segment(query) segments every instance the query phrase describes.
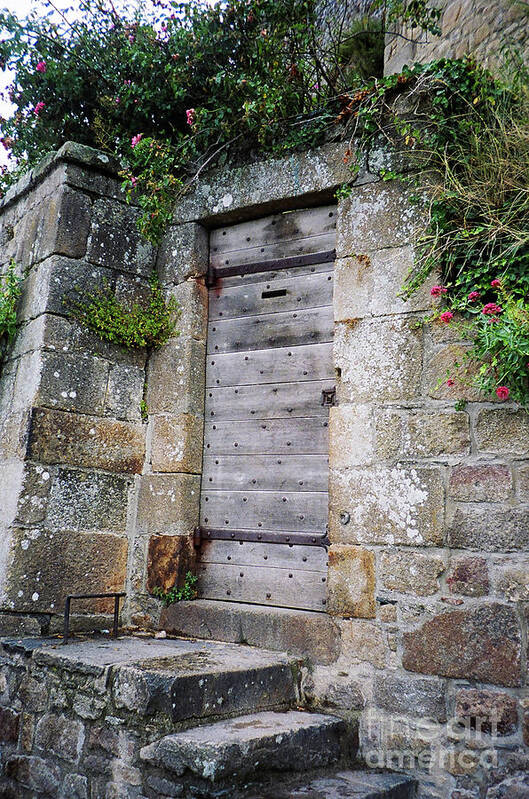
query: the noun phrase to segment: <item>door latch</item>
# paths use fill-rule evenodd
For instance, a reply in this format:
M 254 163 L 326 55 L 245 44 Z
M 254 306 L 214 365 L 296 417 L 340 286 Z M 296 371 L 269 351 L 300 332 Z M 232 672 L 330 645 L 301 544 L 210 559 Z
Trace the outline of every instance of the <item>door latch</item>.
M 337 403 L 336 398 L 336 386 L 331 389 L 323 389 L 321 396 L 321 406 L 327 407 L 336 406 Z

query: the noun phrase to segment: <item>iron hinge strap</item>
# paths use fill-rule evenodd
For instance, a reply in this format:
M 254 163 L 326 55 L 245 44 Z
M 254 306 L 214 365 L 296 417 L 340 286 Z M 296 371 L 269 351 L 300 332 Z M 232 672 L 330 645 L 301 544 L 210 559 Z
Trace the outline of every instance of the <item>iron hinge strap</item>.
M 230 530 L 199 527 L 194 530 L 194 544 L 198 548 L 204 540 L 223 540 L 242 541 L 258 543 L 266 543 L 294 545 L 329 547 L 329 541 L 327 531 L 323 533 L 305 533 L 247 530 Z
M 215 267 L 210 262 L 206 276 L 206 285 L 209 289 L 215 286 L 218 278 L 230 277 L 239 275 L 254 274 L 261 272 L 274 271 L 283 269 L 314 265 L 333 262 L 336 257 L 336 250 L 330 250 L 321 252 L 272 260 L 229 266 Z

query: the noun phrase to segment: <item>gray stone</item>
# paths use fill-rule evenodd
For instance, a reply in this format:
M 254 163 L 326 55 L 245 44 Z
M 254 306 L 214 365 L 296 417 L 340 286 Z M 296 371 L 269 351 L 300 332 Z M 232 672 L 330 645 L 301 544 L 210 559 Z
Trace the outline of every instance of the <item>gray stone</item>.
M 142 237 L 136 225 L 140 213 L 134 208 L 127 205 L 106 199 L 99 199 L 94 202 L 90 232 L 88 238 L 86 258 L 91 262 L 121 271 L 148 276 L 154 267 L 155 252 L 153 246 Z
M 476 427 L 476 438 L 478 450 L 502 454 L 525 455 L 529 454 L 529 414 L 523 410 L 515 410 L 503 409 L 489 409 L 481 410 L 478 416 Z
M 50 494 L 46 523 L 50 529 L 87 530 L 107 530 L 124 532 L 126 525 L 131 480 L 120 476 L 76 469 L 58 468 Z
M 155 776 L 148 776 L 145 783 L 158 795 L 166 795 L 172 797 L 178 797 L 183 795 L 184 787 L 182 784 L 177 784 L 166 779 Z
M 426 553 L 405 551 L 395 552 L 388 551 L 381 554 L 380 561 L 380 573 L 383 586 L 390 590 L 405 593 L 411 593 L 421 596 L 433 595 L 439 591 L 439 578 L 446 568 L 443 558 Z
M 393 774 L 378 774 L 371 771 L 348 770 L 340 769 L 307 778 L 298 776 L 292 779 L 282 776 L 280 780 L 249 791 L 245 795 L 245 799 L 291 799 L 298 796 L 307 799 L 342 799 L 347 796 L 356 799 L 413 799 L 416 795 L 416 781 L 411 777 Z M 429 799 L 429 796 L 421 794 L 421 798 Z
M 101 716 L 106 705 L 106 701 L 93 696 L 77 693 L 73 703 L 73 710 L 77 715 L 86 720 L 88 719 L 93 720 L 98 718 Z
M 386 674 L 376 674 L 374 688 L 374 701 L 377 706 L 388 713 L 407 716 L 411 715 L 438 722 L 446 722 L 446 683 L 440 680 L 417 679 L 404 674 L 388 673 Z
M 448 530 L 448 542 L 451 547 L 494 552 L 523 551 L 529 551 L 529 510 L 525 508 L 489 506 L 479 507 L 463 507 L 457 508 Z
M 6 760 L 5 767 L 5 775 L 10 778 L 15 780 L 23 786 L 36 791 L 54 795 L 58 788 L 60 779 L 60 770 L 58 766 L 54 765 L 39 757 L 19 755 L 13 755 Z
M 23 707 L 26 712 L 32 712 L 36 713 L 44 711 L 46 709 L 48 698 L 48 690 L 44 682 L 28 675 L 26 675 L 22 681 L 19 688 L 19 694 Z
M 198 509 L 200 490 L 200 476 L 191 474 L 149 474 L 142 476 L 138 500 L 137 523 L 138 529 L 150 532 L 159 532 L 181 534 L 190 534 L 198 523 Z
M 182 336 L 170 340 L 167 344 L 154 351 L 149 361 L 146 399 L 150 413 L 168 413 L 172 414 L 189 413 L 201 416 L 204 412 L 205 374 L 205 364 L 206 350 L 204 342 Z
M 37 724 L 35 738 L 35 746 L 45 752 L 51 752 L 60 758 L 70 762 L 78 762 L 85 736 L 84 728 L 81 723 L 56 714 L 47 714 L 42 716 Z
M 69 355 L 62 353 L 42 353 L 41 360 L 42 368 L 39 388 L 35 400 L 35 404 L 63 410 L 102 415 L 107 393 L 109 366 L 108 362 L 100 358 L 91 356 Z
M 283 714 L 265 712 L 230 720 L 168 736 L 140 751 L 141 758 L 145 761 L 165 767 L 180 777 L 188 768 L 192 773 L 214 782 L 229 776 L 240 778 L 263 770 L 288 771 L 322 767 L 337 761 L 340 757 L 346 728 L 342 720 L 329 716 L 291 711 Z
M 104 410 L 105 415 L 118 419 L 137 420 L 141 419 L 141 412 L 140 407 L 143 396 L 145 377 L 145 373 L 142 368 L 127 364 L 114 364 L 110 369 L 107 392 Z
M 207 230 L 199 224 L 193 222 L 169 228 L 164 237 L 158 250 L 156 266 L 159 277 L 164 285 L 178 284 L 187 279 L 204 275 L 207 271 L 209 259 L 209 236 Z
M 61 790 L 60 799 L 88 799 L 88 781 L 87 777 L 79 774 L 67 774 L 64 779 Z
M 188 602 L 182 602 L 163 609 L 160 621 L 160 627 L 173 634 L 208 639 L 229 641 L 281 652 L 287 651 L 291 655 L 310 658 L 313 662 L 320 663 L 334 662 L 339 654 L 339 629 L 327 614 L 311 612 L 209 600 L 196 600 Z
M 46 202 L 42 204 L 42 214 L 36 233 L 34 249 L 34 259 L 39 261 L 53 254 L 59 254 L 75 258 L 81 258 L 85 254 L 91 214 L 91 199 L 86 195 L 63 186 L 60 191 L 51 195 Z
M 88 415 L 73 414 L 62 411 L 43 408 L 33 408 L 27 454 L 32 459 L 45 464 L 71 464 L 78 467 L 92 467 L 114 472 L 137 473 L 142 471 L 145 447 L 145 434 L 142 424 L 101 418 Z
M 508 778 L 488 790 L 486 795 L 486 799 L 529 799 L 529 775 L 517 776 Z
M 16 522 L 22 524 L 37 524 L 45 518 L 49 493 L 53 480 L 55 470 L 40 465 L 26 463 L 24 467 L 24 478 L 23 489 L 19 496 Z

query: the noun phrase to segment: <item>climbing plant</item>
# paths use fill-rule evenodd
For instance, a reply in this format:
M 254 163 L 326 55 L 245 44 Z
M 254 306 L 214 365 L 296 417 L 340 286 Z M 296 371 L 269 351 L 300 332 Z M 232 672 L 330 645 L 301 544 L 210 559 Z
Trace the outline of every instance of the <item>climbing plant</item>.
M 21 284 L 22 278 L 17 275 L 15 262 L 12 259 L 4 275 L 0 275 L 0 354 L 3 343 L 14 338 L 16 330 L 17 305 L 22 289 Z
M 280 152 L 320 142 L 332 123 L 339 93 L 365 78 L 372 69 L 380 69 L 384 30 L 400 17 L 419 32 L 437 29 L 438 10 L 428 8 L 423 0 L 374 0 L 370 17 L 351 22 L 348 4 L 319 0 L 232 0 L 212 5 L 201 0 L 183 3 L 159 0 L 118 7 L 110 0 L 74 0 L 74 14 L 54 12 L 54 0 L 41 0 L 45 14 L 37 7 L 25 20 L 6 12 L 0 13 L 0 64 L 16 73 L 8 94 L 16 110 L 2 125 L 2 141 L 19 172 L 68 140 L 99 147 L 117 156 L 123 165 L 124 188 L 142 207 L 141 229 L 154 242 L 159 241 L 176 198 L 211 165 L 224 163 L 229 157 L 252 157 L 258 151 Z M 373 48 L 378 49 L 379 57 L 372 60 Z M 6 173 L 4 183 L 11 181 L 12 172 Z

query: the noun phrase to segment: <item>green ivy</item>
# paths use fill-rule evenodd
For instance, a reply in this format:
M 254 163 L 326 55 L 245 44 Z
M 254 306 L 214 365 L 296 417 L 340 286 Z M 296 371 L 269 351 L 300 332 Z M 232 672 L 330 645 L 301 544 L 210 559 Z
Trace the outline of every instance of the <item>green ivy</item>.
M 102 340 L 128 348 L 139 348 L 144 347 L 155 348 L 165 344 L 170 337 L 177 335 L 175 318 L 179 308 L 175 299 L 171 298 L 166 303 L 157 275 L 153 274 L 150 280 L 148 297 L 144 303 L 135 302 L 131 303 L 123 302 L 117 299 L 113 290 L 108 284 L 85 299 L 68 303 L 73 317 L 86 327 L 98 335 Z
M 22 278 L 17 275 L 15 262 L 12 259 L 4 275 L 0 276 L 0 341 L 3 339 L 11 340 L 15 337 L 16 331 L 17 305 L 22 290 L 21 286 Z
M 189 570 L 185 576 L 185 580 L 183 586 L 179 588 L 175 585 L 170 589 L 166 591 L 162 588 L 158 586 L 152 590 L 152 595 L 162 600 L 166 606 L 181 601 L 187 601 L 196 599 L 197 595 L 197 587 L 198 578 Z

